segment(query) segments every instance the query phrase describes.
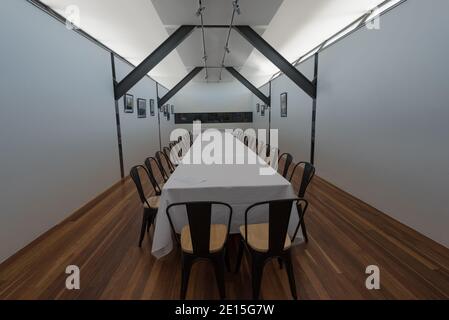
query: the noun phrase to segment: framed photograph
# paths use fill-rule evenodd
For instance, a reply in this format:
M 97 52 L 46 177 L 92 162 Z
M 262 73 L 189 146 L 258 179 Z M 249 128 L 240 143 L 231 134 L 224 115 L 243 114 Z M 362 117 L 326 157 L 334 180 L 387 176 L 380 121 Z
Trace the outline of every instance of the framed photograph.
M 137 110 L 138 118 L 146 118 L 147 116 L 147 101 L 148 100 L 139 98 L 138 100 L 137 98 Z
M 260 113 L 260 105 L 259 102 L 256 106 L 257 113 Z
M 169 105 L 165 105 L 164 108 L 164 113 L 167 117 L 167 114 L 169 114 Z
M 265 105 L 262 105 L 261 108 L 261 116 L 263 116 L 264 118 L 265 114 Z
M 174 114 L 174 105 L 171 105 L 171 114 Z
M 134 96 L 130 94 L 126 94 L 124 98 L 124 112 L 127 113 L 133 113 L 134 111 Z
M 285 92 L 280 95 L 280 105 L 281 117 L 287 117 L 287 92 Z
M 150 114 L 151 116 L 155 116 L 155 100 L 153 99 L 148 100 L 150 101 Z
M 170 114 L 171 113 L 167 112 L 167 121 L 170 121 Z

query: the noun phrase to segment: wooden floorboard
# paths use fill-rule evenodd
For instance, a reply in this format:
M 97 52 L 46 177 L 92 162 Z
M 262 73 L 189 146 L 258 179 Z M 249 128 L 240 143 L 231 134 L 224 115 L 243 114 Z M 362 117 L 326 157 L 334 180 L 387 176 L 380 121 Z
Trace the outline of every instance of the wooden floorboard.
M 141 222 L 142 207 L 132 182 L 127 178 L 98 201 L 56 227 L 0 266 L 0 299 L 177 299 L 179 295 L 181 270 L 179 248 L 160 261 L 150 255 L 152 229 L 141 249 L 137 245 Z M 306 219 L 311 242 L 293 248 L 293 260 L 298 293 L 301 299 L 449 299 L 449 250 L 317 177 L 313 180 L 306 197 L 311 203 Z M 198 262 L 192 270 L 187 299 L 219 299 L 212 267 L 206 262 Z M 290 299 L 288 280 L 284 270 L 280 270 L 276 261 L 271 261 L 265 268 L 261 292 L 261 299 Z M 227 295 L 230 299 L 251 299 L 251 283 L 249 263 L 245 256 L 239 274 L 227 273 L 225 278 Z M 69 265 L 78 265 L 81 270 L 81 290 L 71 292 L 65 288 L 65 268 Z M 370 291 L 365 288 L 365 270 L 368 265 L 378 265 L 381 272 L 381 289 Z M 234 264 L 237 243 L 233 241 L 231 259 Z M 299 177 L 295 177 L 293 185 L 297 186 Z

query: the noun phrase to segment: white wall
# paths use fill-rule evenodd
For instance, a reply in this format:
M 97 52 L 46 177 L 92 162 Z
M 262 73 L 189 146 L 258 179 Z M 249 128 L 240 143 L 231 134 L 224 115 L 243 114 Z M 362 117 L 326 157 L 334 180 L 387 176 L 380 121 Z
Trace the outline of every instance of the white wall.
M 110 57 L 108 53 L 75 33 L 68 30 L 61 24 L 25 1 L 3 0 L 0 12 L 0 41 L 1 45 L 0 74 L 0 143 L 1 155 L 0 178 L 0 261 L 4 260 L 118 181 L 120 176 Z
M 257 104 L 263 105 L 264 104 L 258 97 L 253 94 L 251 94 L 251 108 L 253 111 L 253 121 L 254 119 L 253 128 L 256 129 L 264 129 L 268 130 L 269 128 L 269 110 L 266 110 L 264 116 L 261 116 L 261 112 L 257 113 Z M 269 84 L 265 84 L 265 85 L 258 89 L 267 96 L 269 96 L 270 92 L 269 91 Z
M 164 117 L 164 113 L 160 113 L 161 133 L 162 148 L 169 145 L 171 132 L 173 131 L 175 127 L 174 118 L 175 118 L 174 114 L 171 114 L 171 107 L 169 107 L 170 117 L 170 121 L 169 119 L 168 121 L 166 117 Z M 159 95 L 161 99 L 169 90 L 165 87 L 159 86 Z M 175 107 L 175 112 L 177 112 L 176 107 L 177 109 L 177 96 L 175 96 L 166 103 L 170 105 L 174 105 Z
M 130 169 L 135 165 L 142 164 L 147 157 L 154 156 L 155 152 L 159 150 L 159 133 L 157 107 L 156 82 L 146 76 L 133 87 L 129 91 L 134 97 L 134 113 L 124 113 L 124 98 L 119 100 L 119 106 L 121 126 L 123 153 L 125 176 L 129 174 Z M 119 59 L 115 59 L 116 63 L 116 71 L 117 81 L 122 80 L 128 73 L 132 71 L 133 67 Z M 147 99 L 147 118 L 137 118 L 137 98 Z M 154 99 L 155 107 L 155 116 L 151 116 L 150 111 L 150 99 Z
M 435 240 L 449 247 L 449 205 L 447 188 L 449 184 L 449 97 L 448 82 L 449 66 L 447 59 L 449 52 L 447 13 L 449 9 L 449 2 L 445 0 L 424 1 L 411 0 L 381 17 L 381 29 L 377 31 L 362 29 L 327 49 L 320 55 L 317 117 L 317 174 L 366 202 Z
M 312 112 L 313 108 L 313 99 L 300 89 L 294 82 L 283 74 L 272 82 L 271 111 L 271 129 L 278 129 L 279 149 L 283 152 L 288 152 L 294 157 L 295 161 L 310 161 L 311 139 Z M 307 78 L 312 81 L 314 76 L 314 59 L 312 58 L 301 64 L 298 68 Z M 287 110 L 288 116 L 281 118 L 280 105 L 280 95 L 287 91 Z
M 213 112 L 251 112 L 251 95 L 250 91 L 236 80 L 231 82 L 211 83 L 191 82 L 184 87 L 174 98 L 176 102 L 175 108 L 175 112 L 180 113 Z M 238 123 L 234 124 L 203 124 L 203 128 L 216 128 L 220 129 L 233 128 L 240 128 L 245 129 L 253 126 L 251 123 Z M 185 128 L 191 131 L 192 125 L 178 125 L 176 127 Z

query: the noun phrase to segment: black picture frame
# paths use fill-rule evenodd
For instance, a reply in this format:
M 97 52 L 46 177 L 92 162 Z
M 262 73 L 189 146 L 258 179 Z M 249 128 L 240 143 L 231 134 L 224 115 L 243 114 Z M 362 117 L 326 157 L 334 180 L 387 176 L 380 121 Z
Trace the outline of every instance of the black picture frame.
M 166 115 L 167 121 L 170 121 L 170 114 L 171 113 L 167 112 L 167 117 Z
M 174 114 L 174 105 L 171 105 L 171 114 Z
M 134 113 L 134 96 L 130 94 L 125 94 L 124 99 L 124 113 Z
M 146 99 L 138 98 L 137 101 L 137 112 L 138 118 L 146 118 L 147 116 L 147 101 Z
M 280 107 L 281 117 L 285 118 L 286 117 L 288 116 L 288 94 L 289 93 L 285 92 L 280 95 Z
M 153 99 L 148 100 L 150 101 L 150 114 L 151 116 L 155 116 L 155 100 Z
M 260 113 L 260 104 L 258 104 L 260 103 L 256 104 L 256 107 L 257 113 Z
M 261 116 L 264 117 L 265 115 L 265 109 L 266 109 L 265 105 L 261 105 Z

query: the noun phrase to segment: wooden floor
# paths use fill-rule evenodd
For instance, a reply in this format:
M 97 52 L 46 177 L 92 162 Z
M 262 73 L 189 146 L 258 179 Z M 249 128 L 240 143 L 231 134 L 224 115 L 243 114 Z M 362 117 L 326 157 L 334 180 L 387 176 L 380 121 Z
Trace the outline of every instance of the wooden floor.
M 293 260 L 299 299 L 449 299 L 449 250 L 430 240 L 316 177 L 309 189 L 307 197 L 311 204 L 306 219 L 311 242 L 293 249 Z M 163 260 L 157 261 L 150 255 L 151 237 L 146 237 L 142 250 L 137 245 L 142 209 L 131 180 L 126 180 L 93 207 L 82 215 L 76 215 L 55 228 L 0 266 L 0 299 L 178 299 L 180 286 L 180 251 L 175 251 Z M 187 299 L 219 299 L 212 267 L 205 262 L 200 262 L 192 269 Z M 261 299 L 290 299 L 287 277 L 284 270 L 280 270 L 276 262 L 271 262 L 265 269 L 261 292 Z M 226 273 L 227 296 L 231 299 L 251 299 L 249 263 L 245 259 L 239 274 Z M 65 289 L 65 268 L 69 265 L 78 265 L 81 270 L 81 291 L 69 291 Z M 381 272 L 381 290 L 368 291 L 365 286 L 365 270 L 368 265 L 378 265 Z M 235 260 L 236 247 L 230 257 Z

